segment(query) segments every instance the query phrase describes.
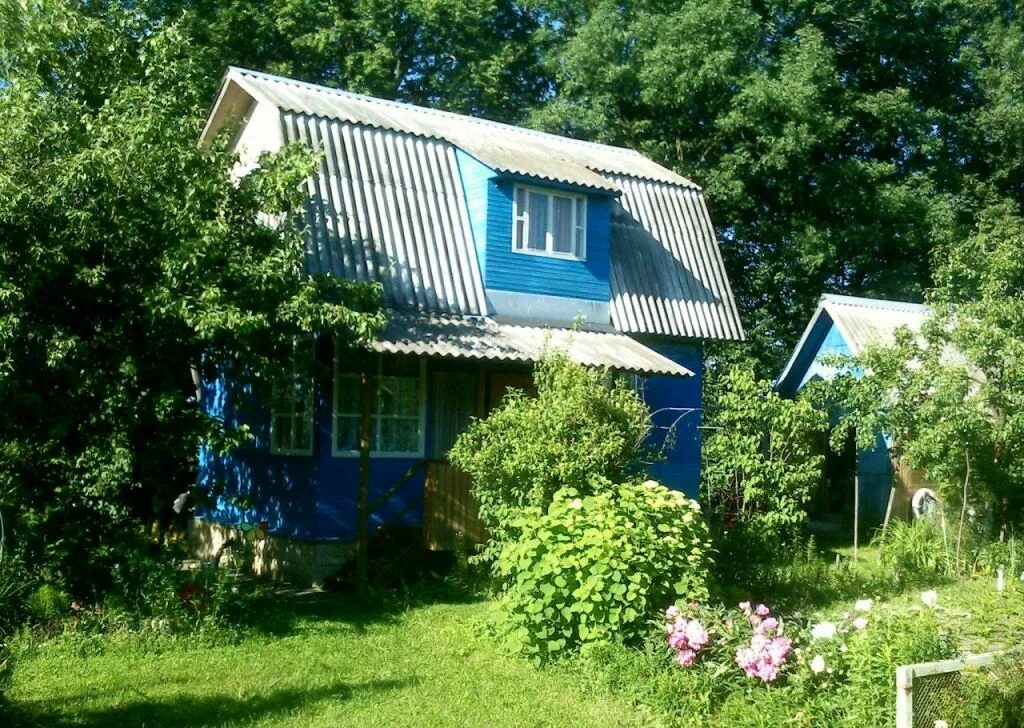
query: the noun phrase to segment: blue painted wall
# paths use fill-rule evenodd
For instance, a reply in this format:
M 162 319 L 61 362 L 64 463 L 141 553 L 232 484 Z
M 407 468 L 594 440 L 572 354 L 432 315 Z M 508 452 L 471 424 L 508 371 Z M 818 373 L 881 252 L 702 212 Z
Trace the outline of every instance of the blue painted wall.
M 247 423 L 255 435 L 254 442 L 228 455 L 218 455 L 205 446 L 200 449 L 198 482 L 201 486 L 223 490 L 212 507 L 199 509 L 198 516 L 226 524 L 267 522 L 272 534 L 310 540 L 354 540 L 358 495 L 358 458 L 331 456 L 331 382 L 318 382 L 316 396 L 314 452 L 312 456 L 275 455 L 269 452 L 269 410 L 245 388 L 230 384 L 222 377 L 204 385 L 202 403 L 205 411 L 232 426 Z M 370 502 L 385 491 L 417 459 L 403 458 L 374 458 L 371 462 Z M 424 474 L 422 469 L 374 514 L 372 521 L 378 525 L 386 522 L 412 499 L 423 493 Z M 416 503 L 396 525 L 417 526 L 422 519 L 422 503 Z
M 793 396 L 809 382 L 818 379 L 827 379 L 835 375 L 835 368 L 822 364 L 821 359 L 831 356 L 852 354 L 851 348 L 829 316 L 825 314 L 819 319 L 804 343 L 786 380 L 778 383 L 778 389 L 784 396 Z M 860 484 L 861 509 L 865 517 L 871 519 L 882 519 L 884 515 L 894 472 L 889 453 L 890 442 L 884 433 L 876 433 L 874 447 L 857 453 L 857 472 Z M 854 376 L 860 376 L 859 370 L 853 370 Z
M 586 261 L 580 261 L 514 252 L 512 248 L 513 216 L 513 181 L 506 179 L 490 180 L 488 188 L 485 284 L 488 288 L 516 292 L 570 297 L 589 300 L 606 301 L 610 300 L 610 202 L 607 196 L 587 195 L 587 224 Z M 530 186 L 544 186 L 560 189 L 549 185 L 539 185 L 530 180 Z
M 692 497 L 697 497 L 699 491 L 701 443 L 699 426 L 701 421 L 703 362 L 703 348 L 700 342 L 686 343 L 644 339 L 643 343 L 694 372 L 696 376 L 683 378 L 677 377 L 651 376 L 642 383 L 643 398 L 652 411 L 668 408 L 681 408 L 695 410 L 687 413 L 669 410 L 653 415 L 654 432 L 650 441 L 653 446 L 664 450 L 665 459 L 650 467 L 652 477 L 668 486 L 685 492 Z M 666 442 L 667 429 L 675 423 L 675 443 Z
M 487 244 L 487 213 L 489 189 L 496 174 L 492 169 L 461 149 L 456 149 L 456 156 L 469 213 L 471 229 L 481 274 L 486 275 Z

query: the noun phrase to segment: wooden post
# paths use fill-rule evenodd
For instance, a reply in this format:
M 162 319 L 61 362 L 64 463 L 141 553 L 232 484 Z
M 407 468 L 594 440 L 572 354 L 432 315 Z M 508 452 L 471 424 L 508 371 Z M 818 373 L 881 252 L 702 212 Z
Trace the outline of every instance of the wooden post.
M 854 564 L 857 564 L 858 560 L 859 534 L 859 474 L 855 474 L 854 514 L 853 555 Z
M 361 413 L 359 443 L 359 468 L 357 530 L 357 591 L 360 598 L 365 598 L 367 590 L 368 552 L 369 543 L 368 536 L 368 513 L 371 435 L 371 414 L 373 403 L 373 381 L 370 370 L 371 358 L 368 353 L 361 356 Z
M 884 539 L 890 521 L 894 503 L 894 499 L 897 488 L 895 481 L 891 487 L 886 509 L 885 515 L 882 528 L 882 538 Z

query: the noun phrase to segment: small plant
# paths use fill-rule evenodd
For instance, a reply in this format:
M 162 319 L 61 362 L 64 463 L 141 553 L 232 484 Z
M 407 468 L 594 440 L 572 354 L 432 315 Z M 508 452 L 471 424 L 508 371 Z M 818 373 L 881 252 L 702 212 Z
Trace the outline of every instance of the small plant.
M 56 621 L 67 614 L 71 601 L 70 597 L 60 588 L 51 584 L 43 584 L 30 594 L 26 603 L 27 609 L 32 619 L 39 623 L 47 623 Z
M 707 598 L 708 546 L 707 526 L 696 502 L 651 480 L 643 484 L 601 484 L 596 495 L 581 496 L 574 488 L 560 491 L 545 514 L 522 518 L 518 523 L 520 538 L 504 545 L 495 567 L 505 586 L 499 604 L 505 618 L 501 621 L 513 642 L 525 653 L 541 661 L 588 643 L 607 641 L 636 642 L 646 630 L 648 622 L 660 605 L 676 600 L 701 600 Z
M 887 572 L 895 581 L 912 583 L 916 581 L 933 579 L 935 574 L 946 570 L 948 560 L 940 528 L 932 518 L 918 518 L 910 522 L 897 520 L 890 523 L 886 532 L 876 537 L 875 541 L 880 549 L 880 561 Z

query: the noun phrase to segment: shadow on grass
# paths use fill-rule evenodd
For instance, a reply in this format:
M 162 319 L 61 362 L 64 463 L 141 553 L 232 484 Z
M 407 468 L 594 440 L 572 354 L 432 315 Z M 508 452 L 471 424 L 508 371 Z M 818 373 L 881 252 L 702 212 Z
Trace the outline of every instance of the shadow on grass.
M 247 600 L 245 611 L 238 621 L 243 628 L 268 636 L 281 637 L 297 633 L 315 624 L 319 630 L 326 624 L 333 624 L 339 628 L 363 633 L 371 626 L 397 623 L 405 612 L 412 608 L 443 604 L 468 604 L 480 601 L 483 597 L 480 592 L 447 580 L 425 578 L 407 587 L 396 589 L 373 589 L 365 599 L 360 599 L 354 589 L 342 587 L 321 591 L 284 589 L 268 590 Z
M 0 708 L 0 722 L 7 726 L 67 728 L 133 727 L 160 728 L 202 728 L 276 718 L 326 701 L 345 702 L 360 694 L 392 692 L 416 683 L 416 677 L 396 680 L 378 680 L 360 683 L 338 682 L 331 685 L 309 689 L 286 688 L 247 698 L 235 698 L 227 696 L 192 697 L 185 695 L 156 699 L 147 698 L 140 690 L 136 698 L 110 707 L 94 709 L 86 708 L 77 709 L 74 704 L 65 704 L 59 712 L 48 710 L 44 703 L 21 703 Z

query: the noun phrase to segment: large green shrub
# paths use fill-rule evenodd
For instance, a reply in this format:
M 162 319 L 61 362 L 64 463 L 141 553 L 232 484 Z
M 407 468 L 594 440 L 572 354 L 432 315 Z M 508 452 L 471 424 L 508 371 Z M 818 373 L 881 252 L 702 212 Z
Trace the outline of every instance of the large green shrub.
M 649 429 L 648 408 L 626 381 L 600 369 L 588 369 L 570 361 L 564 354 L 556 352 L 543 359 L 535 369 L 536 397 L 530 397 L 517 390 L 507 395 L 502 405 L 483 420 L 475 420 L 459 438 L 449 454 L 452 462 L 473 478 L 473 492 L 479 503 L 479 514 L 490 534 L 492 557 L 514 530 L 512 524 L 529 508 L 541 512 L 551 503 L 554 493 L 562 488 L 574 488 L 580 495 L 592 494 L 603 479 L 621 481 L 642 456 Z
M 559 491 L 545 514 L 519 520 L 520 537 L 505 544 L 496 563 L 497 574 L 505 581 L 499 607 L 504 613 L 503 625 L 512 641 L 529 656 L 540 659 L 593 642 L 635 640 L 647 629 L 648 621 L 656 612 L 678 599 L 697 600 L 707 598 L 708 529 L 697 503 L 682 494 L 650 481 L 643 484 L 600 484 L 597 495 L 582 496 L 571 487 Z
M 727 527 L 745 530 L 764 544 L 795 534 L 806 515 L 805 510 L 812 487 L 820 478 L 823 457 L 815 451 L 813 436 L 826 428 L 825 414 L 804 400 L 786 400 L 775 393 L 768 381 L 758 381 L 750 370 L 733 368 L 725 371 L 709 390 L 708 429 L 702 452 L 703 487 L 715 510 Z

